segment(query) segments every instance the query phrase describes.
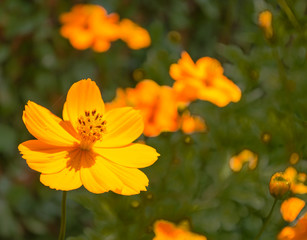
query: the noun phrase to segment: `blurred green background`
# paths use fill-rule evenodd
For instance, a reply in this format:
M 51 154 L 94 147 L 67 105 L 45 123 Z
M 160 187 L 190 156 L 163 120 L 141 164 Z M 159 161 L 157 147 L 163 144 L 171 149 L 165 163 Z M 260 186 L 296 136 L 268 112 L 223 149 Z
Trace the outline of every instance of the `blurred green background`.
M 290 153 L 297 152 L 301 160 L 295 166 L 299 172 L 306 172 L 307 78 L 307 27 L 307 2 L 303 0 L 272 1 L 256 0 L 177 0 L 163 1 L 131 0 L 87 1 L 34 0 L 30 1 L 14 0 L 2 0 L 0 7 L 0 239 L 56 239 L 59 231 L 60 219 L 61 192 L 44 187 L 39 181 L 39 174 L 28 167 L 16 149 L 20 142 L 33 138 L 27 131 L 21 119 L 24 106 L 29 99 L 46 107 L 59 116 L 69 87 L 75 82 L 84 78 L 93 78 L 101 88 L 105 102 L 112 100 L 118 87 L 133 87 L 144 78 L 151 78 L 161 85 L 172 85 L 173 81 L 168 74 L 170 64 L 178 61 L 182 50 L 188 51 L 194 60 L 206 56 L 214 57 L 222 62 L 226 76 L 233 80 L 242 90 L 242 98 L 240 102 L 219 108 L 209 102 L 195 101 L 189 107 L 191 112 L 204 118 L 209 128 L 208 132 L 185 135 L 181 132 L 164 133 L 157 137 L 145 139 L 148 145 L 154 146 L 161 155 L 157 162 L 144 170 L 150 181 L 148 191 L 135 196 L 122 196 L 111 193 L 95 195 L 82 188 L 68 193 L 67 219 L 67 236 L 69 240 L 98 239 L 114 240 L 119 239 L 144 240 L 153 238 L 152 226 L 155 220 L 164 219 L 178 223 L 183 220 L 189 221 L 192 231 L 202 234 L 213 240 L 240 240 L 253 239 L 261 227 L 263 217 L 267 215 L 273 202 L 268 190 L 269 179 L 274 172 L 284 170 L 289 164 Z M 77 51 L 59 33 L 59 15 L 70 10 L 76 3 L 94 3 L 103 5 L 109 13 L 116 12 L 123 18 L 129 18 L 148 30 L 153 41 L 149 49 L 131 50 L 121 41 L 114 42 L 108 52 L 96 53 L 91 50 Z M 249 170 L 246 165 L 239 173 L 233 173 L 229 167 L 229 158 L 247 148 L 259 155 L 259 164 L 255 170 Z M 267 40 L 258 24 L 258 13 L 267 9 L 273 13 L 273 40 Z M 262 238 L 272 240 L 285 224 L 277 208 Z M 271 136 L 270 141 L 264 142 L 261 137 L 266 133 Z M 294 21 L 289 14 L 289 8 L 294 15 Z M 288 9 L 281 3 L 288 3 Z

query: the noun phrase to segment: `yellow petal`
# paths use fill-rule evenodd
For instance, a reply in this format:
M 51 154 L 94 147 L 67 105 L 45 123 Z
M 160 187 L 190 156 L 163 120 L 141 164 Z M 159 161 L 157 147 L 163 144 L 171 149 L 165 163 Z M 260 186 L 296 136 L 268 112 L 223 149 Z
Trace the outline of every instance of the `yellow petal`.
M 307 192 L 307 186 L 302 183 L 298 183 L 292 182 L 291 185 L 291 191 L 296 194 L 306 194 Z
M 85 30 L 81 28 L 77 28 L 77 27 L 75 28 L 70 30 L 70 35 L 69 33 L 66 33 L 65 34 L 65 30 L 68 32 L 69 30 L 67 30 L 64 28 L 63 29 L 61 32 L 63 35 L 64 36 L 69 34 L 69 38 L 71 45 L 75 48 L 79 50 L 84 50 L 90 47 L 92 44 L 94 40 L 94 36 L 92 32 L 88 30 Z M 77 36 L 79 37 L 76 37 Z
M 149 181 L 146 175 L 141 171 L 137 169 L 133 168 L 124 167 L 117 164 L 112 163 L 108 161 L 104 161 L 105 165 L 121 180 L 124 185 L 123 186 L 119 186 L 114 192 L 124 195 L 130 195 L 139 194 L 141 190 L 142 191 L 146 191 L 146 185 L 147 187 Z
M 224 76 L 218 78 L 216 78 L 213 83 L 213 86 L 219 89 L 227 96 L 228 96 L 230 100 L 234 102 L 238 102 L 241 98 L 241 92 L 240 88 L 231 81 L 231 80 Z
M 105 114 L 106 126 L 106 132 L 103 136 L 101 141 L 97 141 L 95 144 L 96 147 L 119 147 L 124 146 L 129 144 L 136 139 L 142 134 L 144 127 L 143 119 L 138 111 L 132 108 L 128 107 L 120 108 L 113 109 L 109 111 Z
M 99 52 L 103 52 L 107 51 L 110 47 L 111 46 L 110 42 L 105 40 L 106 39 L 100 39 L 99 38 L 95 39 L 95 40 L 92 47 L 95 50 L 93 51 Z
M 152 165 L 157 159 L 159 155 L 154 148 L 151 147 L 143 144 L 131 144 L 129 145 L 124 147 L 112 148 L 94 148 L 93 151 L 94 151 L 102 156 L 107 159 L 120 165 L 127 167 L 139 168 L 143 168 Z
M 104 103 L 102 99 L 100 91 L 98 87 L 94 81 L 88 80 L 81 80 L 73 84 L 69 90 L 67 96 L 66 101 L 64 105 L 63 112 L 63 119 L 71 122 L 75 129 L 77 124 L 78 118 L 82 115 L 84 115 L 85 111 L 90 111 L 95 110 L 102 115 L 104 112 Z
M 306 227 L 307 223 L 307 216 L 306 214 L 298 220 L 295 226 L 289 227 L 291 226 L 288 226 L 282 229 L 282 231 L 278 234 L 277 239 L 280 240 L 303 240 L 307 239 L 307 231 Z
M 229 162 L 230 167 L 233 171 L 238 172 L 242 169 L 242 165 L 243 165 L 241 158 L 237 157 L 239 156 L 235 156 L 231 158 Z
M 59 147 L 47 144 L 39 140 L 29 140 L 19 145 L 18 148 L 21 153 L 26 161 L 30 168 L 36 171 L 47 174 L 56 173 L 62 170 L 67 166 L 67 162 L 70 158 L 68 153 L 75 149 L 71 147 Z
M 141 190 L 145 191 L 148 184 L 148 180 L 145 174 L 140 171 L 140 170 L 132 168 L 124 167 L 117 164 L 113 163 L 94 153 L 90 153 L 90 157 L 82 157 L 81 172 L 81 176 L 82 182 L 85 188 L 94 193 L 100 193 L 105 192 L 110 190 L 119 194 L 125 195 L 129 195 L 138 194 Z
M 291 183 L 294 182 L 295 179 L 298 173 L 297 173 L 296 169 L 290 166 L 290 167 L 287 168 L 284 172 L 284 173 L 291 182 Z
M 295 197 L 292 197 L 284 201 L 283 202 L 281 206 L 280 211 L 284 220 L 290 222 L 294 221 L 298 215 L 305 205 L 305 203 L 304 201 L 300 199 Z
M 284 227 L 280 233 L 278 234 L 277 239 L 280 240 L 290 240 L 294 239 L 294 238 L 296 234 L 294 229 L 290 227 L 286 226 L 288 227 Z
M 47 144 L 58 146 L 72 146 L 76 142 L 78 142 L 77 139 L 72 136 L 69 132 L 68 126 L 59 118 L 53 114 L 47 109 L 33 102 L 29 101 L 25 107 L 25 111 L 23 113 L 23 120 L 28 130 L 33 136 Z
M 87 190 L 94 193 L 101 193 L 109 191 L 115 191 L 118 189 L 122 189 L 124 186 L 123 182 L 118 178 L 116 174 L 111 171 L 105 163 L 107 161 L 98 155 L 92 152 L 88 152 L 87 155 L 82 157 L 81 168 L 81 177 L 82 183 Z
M 172 223 L 164 220 L 157 220 L 154 224 L 154 232 L 156 236 L 153 240 L 164 239 L 176 239 L 178 236 L 179 238 L 176 226 Z
M 219 107 L 223 107 L 230 103 L 231 101 L 235 101 L 232 98 L 232 96 L 230 96 L 225 92 L 221 89 L 214 87 L 206 87 L 208 88 L 200 89 L 198 98 L 202 100 L 209 101 L 218 106 Z
M 179 64 L 181 67 L 181 72 L 182 70 L 184 74 L 191 75 L 189 74 L 193 75 L 197 69 L 195 64 L 191 57 L 190 56 L 186 51 L 183 51 L 181 54 L 181 58 L 178 62 L 178 66 Z
M 172 76 L 170 77 L 177 81 L 179 81 L 181 79 L 182 75 L 180 66 L 178 64 L 174 63 L 175 64 L 171 64 L 169 71 L 169 75 Z
M 173 239 L 184 240 L 207 240 L 206 236 L 199 235 L 195 233 L 189 231 L 188 226 L 182 225 L 177 226 L 174 224 L 170 222 L 163 220 L 157 220 L 154 224 L 154 232 L 156 236 L 153 240 L 169 240 Z
M 83 151 L 78 150 L 74 150 L 76 151 L 71 152 L 69 161 L 68 161 L 66 166 L 62 171 L 52 174 L 41 174 L 40 176 L 40 180 L 44 185 L 48 186 L 53 189 L 65 191 L 73 190 L 78 188 L 82 186 L 82 183 L 80 177 L 80 172 L 81 152 Z
M 205 77 L 208 78 L 214 78 L 218 76 L 222 76 L 224 71 L 222 66 L 220 62 L 217 60 L 213 58 L 209 57 L 202 57 L 196 61 L 196 64 L 198 68 L 197 74 L 196 72 L 195 75 L 201 78 Z

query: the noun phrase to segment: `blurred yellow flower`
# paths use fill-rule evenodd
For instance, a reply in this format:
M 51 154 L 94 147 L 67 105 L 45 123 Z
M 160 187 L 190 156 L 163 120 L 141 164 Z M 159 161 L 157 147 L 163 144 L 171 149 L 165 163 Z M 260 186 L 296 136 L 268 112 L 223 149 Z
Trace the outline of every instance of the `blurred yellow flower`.
M 304 201 L 300 199 L 295 197 L 291 197 L 291 198 L 284 200 L 282 204 L 281 205 L 280 211 L 284 220 L 288 222 L 291 222 L 295 220 L 298 215 L 305 205 L 305 203 Z
M 60 15 L 60 20 L 63 25 L 60 30 L 63 37 L 68 38 L 73 47 L 80 50 L 83 50 L 91 47 L 94 51 L 101 52 L 107 51 L 110 47 L 110 43 L 118 39 L 119 37 L 119 25 L 118 27 L 119 16 L 114 13 L 108 15 L 106 11 L 103 7 L 99 5 L 87 4 L 78 4 L 73 7 L 70 12 L 64 13 Z
M 290 181 L 291 183 L 291 191 L 296 194 L 306 194 L 307 192 L 307 187 L 305 184 L 305 183 L 307 179 L 307 175 L 304 173 L 298 173 L 296 169 L 293 167 L 288 167 L 285 171 L 284 173 Z
M 230 167 L 233 171 L 238 172 L 242 169 L 244 163 L 248 162 L 248 168 L 252 170 L 256 168 L 258 162 L 258 158 L 257 154 L 256 154 L 251 151 L 247 149 L 242 150 L 239 154 L 232 157 L 229 162 Z
M 238 102 L 241 97 L 241 91 L 233 82 L 223 75 L 223 68 L 218 60 L 208 57 L 200 58 L 195 64 L 187 52 L 183 52 L 181 55 L 181 59 L 177 63 L 170 66 L 169 74 L 175 81 L 173 87 L 179 102 L 188 103 L 197 99 L 209 101 L 222 108 L 231 102 Z
M 120 33 L 120 37 L 123 41 L 127 43 L 128 46 L 132 49 L 138 49 L 148 47 L 151 43 L 151 39 L 149 34 L 147 30 L 139 26 L 130 20 L 128 19 L 124 19 L 119 22 Z
M 68 92 L 63 111 L 63 120 L 53 114 L 45 108 L 29 100 L 23 113 L 23 120 L 28 130 L 37 140 L 30 140 L 20 144 L 19 149 L 30 168 L 41 173 L 40 180 L 44 185 L 54 189 L 66 191 L 76 189 L 83 185 L 89 191 L 95 193 L 102 193 L 110 190 L 116 193 L 126 195 L 137 194 L 141 191 L 145 191 L 148 184 L 148 179 L 145 174 L 138 169 L 152 165 L 159 155 L 155 149 L 144 144 L 131 143 L 142 134 L 143 128 L 142 118 L 138 111 L 128 107 L 115 109 L 105 112 L 105 106 L 100 91 L 95 82 L 88 79 L 74 83 Z
M 270 11 L 266 10 L 260 13 L 258 17 L 258 23 L 259 25 L 263 30 L 267 39 L 271 38 L 273 36 L 272 21 L 272 13 Z
M 277 198 L 281 198 L 290 190 L 291 182 L 289 178 L 282 172 L 276 172 L 271 178 L 269 185 L 270 194 L 274 197 Z
M 189 111 L 184 111 L 180 118 L 180 127 L 184 133 L 189 134 L 193 133 L 194 132 L 203 132 L 207 130 L 207 127 L 204 120 L 201 117 L 197 116 L 191 116 Z
M 144 135 L 152 137 L 158 135 L 164 131 L 176 131 L 178 128 L 178 118 L 177 105 L 174 94 L 172 88 L 165 86 L 160 86 L 152 80 L 147 79 L 142 81 L 137 84 L 135 88 L 128 88 L 124 90 L 120 89 L 117 90 L 117 94 L 114 100 L 110 103 L 106 104 L 107 109 L 111 109 L 115 107 L 131 106 L 139 110 L 143 118 L 144 124 Z
M 154 230 L 155 236 L 152 240 L 205 240 L 208 239 L 204 236 L 193 233 L 188 230 L 187 230 L 185 226 L 176 226 L 172 223 L 164 220 L 159 220 L 155 222 L 154 226 Z
M 269 143 L 271 140 L 271 134 L 270 134 L 266 132 L 264 132 L 261 136 L 261 140 L 265 143 Z
M 292 227 L 288 226 L 282 229 L 282 231 L 278 234 L 277 239 L 280 240 L 306 240 L 307 238 L 307 214 L 306 214 L 301 218 L 299 219 L 296 225 Z
M 119 20 L 119 17 L 117 13 L 107 14 L 107 11 L 102 6 L 93 4 L 77 4 L 72 8 L 70 12 L 64 13 L 60 15 L 60 22 L 63 24 L 60 30 L 61 35 L 69 40 L 72 46 L 77 49 L 83 50 L 91 47 L 94 51 L 101 52 L 107 51 L 111 47 L 111 42 L 120 39 L 126 42 L 129 47 L 133 49 L 138 49 L 146 47 L 151 44 L 151 39 L 149 33 L 144 29 L 128 19 Z

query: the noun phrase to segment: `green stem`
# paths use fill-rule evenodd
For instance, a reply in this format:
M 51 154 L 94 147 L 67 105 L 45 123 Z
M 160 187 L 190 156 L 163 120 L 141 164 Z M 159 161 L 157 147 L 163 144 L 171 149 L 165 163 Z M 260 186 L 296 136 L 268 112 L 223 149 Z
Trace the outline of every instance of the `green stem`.
M 58 239 L 59 240 L 63 240 L 65 239 L 66 225 L 66 200 L 67 192 L 65 191 L 63 191 L 62 199 L 61 210 L 61 224 L 60 233 Z
M 279 77 L 283 85 L 283 88 L 287 87 L 286 86 L 287 81 L 287 77 L 284 64 L 282 60 L 278 51 L 277 47 L 273 47 L 273 55 L 276 59 L 278 67 L 278 69 Z
M 278 3 L 283 10 L 286 14 L 288 18 L 292 24 L 295 28 L 300 29 L 300 25 L 292 10 L 291 10 L 286 1 L 287 0 L 278 0 Z
M 272 214 L 278 200 L 279 199 L 275 198 L 274 202 L 270 211 L 268 215 L 265 219 L 261 229 L 260 230 L 255 239 L 256 240 L 260 240 L 260 238 L 266 227 L 268 223 L 270 218 L 271 218 Z

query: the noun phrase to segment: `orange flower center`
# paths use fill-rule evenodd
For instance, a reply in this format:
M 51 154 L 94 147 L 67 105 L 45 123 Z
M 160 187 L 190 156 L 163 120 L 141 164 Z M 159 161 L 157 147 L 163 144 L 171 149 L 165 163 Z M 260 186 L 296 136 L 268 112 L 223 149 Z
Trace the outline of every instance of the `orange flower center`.
M 97 113 L 96 110 L 92 110 L 94 111 L 85 111 L 84 115 L 81 115 L 78 119 L 77 128 L 78 132 L 81 137 L 80 148 L 84 150 L 90 150 L 92 146 L 96 141 L 101 139 L 103 134 L 106 130 L 106 122 L 103 118 L 102 114 Z

